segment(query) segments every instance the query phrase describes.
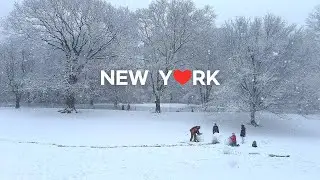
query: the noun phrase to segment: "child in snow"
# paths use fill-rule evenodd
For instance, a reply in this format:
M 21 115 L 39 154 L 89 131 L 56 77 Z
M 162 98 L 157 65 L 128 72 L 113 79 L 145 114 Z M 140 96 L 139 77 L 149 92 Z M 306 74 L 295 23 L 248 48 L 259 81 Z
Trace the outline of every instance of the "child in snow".
M 252 147 L 256 148 L 257 147 L 257 143 L 258 142 L 254 141 L 253 140 Z
M 219 129 L 216 123 L 215 123 L 213 127 L 213 134 L 218 133 L 219 133 Z
M 238 146 L 237 143 L 236 137 L 235 133 L 232 133 L 232 135 L 229 139 L 229 145 L 232 146 Z
M 191 136 L 190 141 L 194 140 L 194 142 L 198 142 L 197 137 L 197 135 L 201 135 L 200 131 L 199 133 L 200 127 L 201 126 L 196 126 L 190 129 Z
M 241 126 L 240 138 L 241 136 L 242 140 L 242 144 L 244 144 L 244 139 L 246 135 L 246 129 L 243 123 Z

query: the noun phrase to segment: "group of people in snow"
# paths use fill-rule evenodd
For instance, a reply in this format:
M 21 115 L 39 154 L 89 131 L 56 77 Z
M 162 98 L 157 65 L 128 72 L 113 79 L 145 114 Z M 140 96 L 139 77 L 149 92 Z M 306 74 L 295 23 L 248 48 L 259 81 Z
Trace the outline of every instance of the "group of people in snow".
M 197 136 L 197 135 L 201 135 L 203 133 L 200 133 L 200 126 L 195 126 L 190 129 L 191 136 L 190 141 L 199 142 Z M 232 134 L 229 138 L 229 145 L 232 146 L 239 146 L 239 144 L 237 142 L 237 138 L 235 134 L 236 133 L 232 133 Z M 246 129 L 243 123 L 241 126 L 240 136 L 243 144 L 246 136 Z M 215 123 L 213 127 L 213 134 L 218 133 L 220 133 L 218 125 Z

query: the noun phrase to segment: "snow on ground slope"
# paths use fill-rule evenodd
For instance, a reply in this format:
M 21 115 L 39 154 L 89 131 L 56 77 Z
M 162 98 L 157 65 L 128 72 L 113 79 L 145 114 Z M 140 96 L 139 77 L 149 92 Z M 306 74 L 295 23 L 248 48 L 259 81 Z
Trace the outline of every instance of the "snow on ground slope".
M 248 136 L 245 144 L 235 148 L 226 147 L 223 143 L 216 145 L 205 144 L 211 141 L 211 130 L 213 122 L 217 122 L 220 127 L 222 140 L 226 139 L 232 132 L 239 133 L 241 123 L 247 123 L 249 116 L 245 113 L 199 113 L 175 112 L 159 114 L 135 111 L 136 112 L 97 110 L 83 110 L 78 114 L 58 114 L 56 109 L 26 109 L 16 110 L 4 108 L 0 110 L 0 179 L 9 180 L 67 179 L 74 180 L 84 179 L 95 180 L 105 179 L 142 180 L 146 179 L 154 180 L 159 179 L 164 180 L 173 179 L 177 180 L 202 179 L 269 179 L 318 179 L 320 172 L 320 131 L 318 131 L 320 124 L 319 116 L 314 116 L 310 119 L 296 115 L 285 115 L 279 116 L 267 113 L 258 114 L 262 127 L 256 128 L 247 126 Z M 187 142 L 189 138 L 189 129 L 194 125 L 200 125 L 204 138 L 202 145 L 194 143 L 190 147 Z M 290 158 L 281 158 L 269 157 L 268 154 L 290 155 Z M 251 144 L 254 139 L 258 142 L 258 148 L 252 148 Z

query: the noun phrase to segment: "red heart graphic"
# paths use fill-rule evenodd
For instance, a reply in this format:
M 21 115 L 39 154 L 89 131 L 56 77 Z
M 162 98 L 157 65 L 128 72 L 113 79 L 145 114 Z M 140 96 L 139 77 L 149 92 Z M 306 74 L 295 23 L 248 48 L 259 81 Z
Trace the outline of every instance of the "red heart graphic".
M 181 70 L 174 70 L 174 74 L 173 75 L 175 80 L 181 84 L 182 85 L 186 84 L 190 79 L 192 74 L 191 70 L 179 71 Z

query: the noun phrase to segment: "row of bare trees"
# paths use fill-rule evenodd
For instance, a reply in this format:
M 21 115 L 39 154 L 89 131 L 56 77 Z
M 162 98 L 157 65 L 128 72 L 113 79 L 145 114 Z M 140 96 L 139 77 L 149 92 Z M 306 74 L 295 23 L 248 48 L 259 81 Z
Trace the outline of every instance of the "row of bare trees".
M 3 100 L 7 98 L 7 91 L 15 95 L 17 109 L 23 96 L 28 98 L 28 102 L 39 101 L 39 96 L 49 103 L 61 103 L 62 98 L 66 107 L 62 112 L 71 112 L 76 110 L 75 103 L 114 102 L 130 103 L 155 102 L 157 112 L 161 113 L 161 102 L 200 103 L 207 107 L 239 108 L 250 112 L 252 125 L 257 125 L 255 115 L 258 110 L 298 110 L 302 111 L 319 109 L 319 64 L 320 8 L 315 8 L 306 21 L 308 26 L 300 27 L 288 23 L 280 17 L 270 14 L 252 19 L 244 17 L 238 17 L 228 21 L 220 27 L 215 26 L 216 16 L 212 7 L 197 8 L 192 0 L 159 0 L 151 2 L 149 7 L 132 12 L 126 8 L 116 8 L 102 0 L 25 0 L 15 6 L 15 8 L 3 23 L 7 37 L 1 44 L 0 52 L 1 64 L 0 85 L 3 90 L 0 96 Z M 158 70 L 168 71 L 176 68 L 181 69 L 220 70 L 219 79 L 221 86 L 193 86 L 189 84 L 182 86 L 172 83 L 168 86 L 164 86 Z M 99 71 L 113 69 L 148 69 L 150 73 L 149 86 L 123 87 L 100 87 L 99 82 Z

